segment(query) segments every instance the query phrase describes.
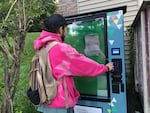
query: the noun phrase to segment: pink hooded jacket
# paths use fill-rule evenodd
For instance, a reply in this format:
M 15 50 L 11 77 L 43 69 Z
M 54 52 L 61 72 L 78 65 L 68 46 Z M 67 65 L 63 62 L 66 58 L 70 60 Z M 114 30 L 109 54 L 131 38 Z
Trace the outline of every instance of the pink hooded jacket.
M 57 34 L 51 33 L 46 31 L 42 31 L 39 38 L 37 38 L 34 42 L 34 46 L 35 50 L 39 50 L 39 49 L 44 46 L 45 48 L 49 42 L 55 41 L 60 42 L 52 48 L 49 52 L 49 58 L 51 62 L 52 71 L 53 75 L 57 80 L 61 77 L 66 76 L 67 87 L 68 93 L 68 101 L 69 107 L 74 107 L 76 104 L 80 95 L 78 91 L 76 90 L 74 86 L 74 82 L 73 77 L 76 76 L 97 76 L 104 73 L 108 71 L 107 67 L 106 66 L 102 64 L 98 64 L 98 63 L 88 58 L 83 55 L 78 53 L 74 48 L 67 44 L 63 43 L 62 42 L 61 37 Z M 64 89 L 64 82 L 62 82 L 63 80 L 59 82 L 58 88 L 58 92 L 52 103 L 47 105 L 48 107 L 55 108 L 65 108 L 66 104 L 66 101 Z

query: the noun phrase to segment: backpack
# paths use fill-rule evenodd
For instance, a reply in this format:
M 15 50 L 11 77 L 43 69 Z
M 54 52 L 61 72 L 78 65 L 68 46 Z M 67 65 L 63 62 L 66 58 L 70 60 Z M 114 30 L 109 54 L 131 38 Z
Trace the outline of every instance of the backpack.
M 57 82 L 53 76 L 51 70 L 51 65 L 49 60 L 48 53 L 52 47 L 56 45 L 57 43 L 58 42 L 54 41 L 51 43 L 45 48 L 44 47 L 37 51 L 35 55 L 32 59 L 32 61 L 30 67 L 30 76 L 29 85 L 30 85 L 28 90 L 27 91 L 27 95 L 30 101 L 35 105 L 44 104 L 48 104 L 52 102 L 52 101 L 55 97 L 57 93 L 57 86 L 59 82 L 59 79 Z

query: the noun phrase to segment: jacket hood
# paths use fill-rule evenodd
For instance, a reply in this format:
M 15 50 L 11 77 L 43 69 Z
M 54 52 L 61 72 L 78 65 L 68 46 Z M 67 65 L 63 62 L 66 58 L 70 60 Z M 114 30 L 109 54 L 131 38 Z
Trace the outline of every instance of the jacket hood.
M 44 46 L 49 42 L 55 41 L 62 42 L 62 40 L 59 34 L 48 32 L 43 30 L 40 35 L 35 41 L 34 39 L 34 48 L 35 50 L 39 50 L 40 48 Z

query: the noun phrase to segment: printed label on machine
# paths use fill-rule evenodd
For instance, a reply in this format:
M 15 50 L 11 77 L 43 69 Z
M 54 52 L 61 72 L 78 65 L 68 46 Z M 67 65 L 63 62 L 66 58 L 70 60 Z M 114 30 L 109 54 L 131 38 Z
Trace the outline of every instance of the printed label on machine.
M 84 51 L 85 55 L 92 56 L 97 56 L 101 53 L 100 52 L 99 44 L 100 46 L 99 41 L 99 36 L 95 34 L 88 34 L 90 35 L 86 35 L 85 38 L 85 50 Z
M 74 113 L 102 113 L 102 108 L 89 107 L 85 106 L 76 105 L 74 108 Z

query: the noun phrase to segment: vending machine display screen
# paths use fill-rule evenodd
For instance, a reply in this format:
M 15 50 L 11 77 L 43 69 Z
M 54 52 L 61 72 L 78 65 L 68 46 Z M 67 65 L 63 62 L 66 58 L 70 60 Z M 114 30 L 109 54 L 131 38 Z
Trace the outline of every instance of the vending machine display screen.
M 88 57 L 94 60 L 99 63 L 105 64 L 106 62 L 106 52 L 107 54 L 105 40 L 106 40 L 105 33 L 104 18 L 102 17 L 103 18 L 99 18 L 92 20 L 83 22 L 82 20 L 80 21 L 73 22 L 67 26 L 67 35 L 65 39 L 65 42 L 69 44 L 76 49 L 79 53 L 83 54 Z M 109 85 L 108 84 L 108 79 L 107 74 L 104 74 L 97 77 L 82 77 L 82 76 L 74 78 L 75 82 L 76 89 L 80 92 L 81 96 L 85 95 L 90 97 L 107 98 L 109 94 L 108 89 Z
M 120 48 L 112 48 L 112 55 L 120 55 Z

